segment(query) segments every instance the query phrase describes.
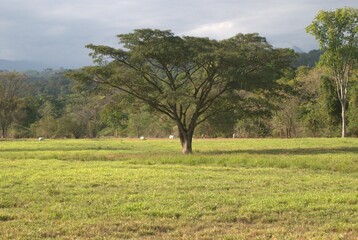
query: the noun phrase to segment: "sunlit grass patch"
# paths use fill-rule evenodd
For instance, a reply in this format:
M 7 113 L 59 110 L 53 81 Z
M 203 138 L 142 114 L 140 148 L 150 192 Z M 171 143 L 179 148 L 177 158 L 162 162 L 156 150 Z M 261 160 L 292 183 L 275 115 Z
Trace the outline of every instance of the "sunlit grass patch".
M 194 144 L 196 152 L 193 156 L 182 156 L 178 141 L 160 140 L 156 139 L 144 141 L 123 139 L 106 140 L 47 140 L 42 142 L 34 141 L 1 141 L 0 150 L 0 231 L 4 239 L 87 239 L 91 238 L 104 239 L 252 239 L 356 239 L 358 235 L 358 200 L 357 139 L 294 139 L 290 140 L 272 139 L 215 139 L 195 139 Z

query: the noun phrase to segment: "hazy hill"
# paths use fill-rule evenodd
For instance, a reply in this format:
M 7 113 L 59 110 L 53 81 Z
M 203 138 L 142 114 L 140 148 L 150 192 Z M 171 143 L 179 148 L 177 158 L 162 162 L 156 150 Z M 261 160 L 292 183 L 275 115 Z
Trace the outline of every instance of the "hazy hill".
M 0 70 L 15 71 L 27 71 L 29 70 L 42 71 L 45 69 L 50 68 L 52 68 L 47 65 L 42 63 L 30 61 L 16 61 L 0 59 Z M 298 55 L 297 59 L 293 62 L 293 67 L 304 66 L 313 67 L 318 61 L 322 52 L 319 50 L 313 50 L 307 53 L 303 52 L 302 50 L 297 47 L 293 47 L 294 51 L 299 54 Z
M 45 65 L 46 64 L 30 61 L 16 61 L 0 59 L 0 70 L 15 71 L 21 71 L 32 70 L 41 71 L 49 67 Z

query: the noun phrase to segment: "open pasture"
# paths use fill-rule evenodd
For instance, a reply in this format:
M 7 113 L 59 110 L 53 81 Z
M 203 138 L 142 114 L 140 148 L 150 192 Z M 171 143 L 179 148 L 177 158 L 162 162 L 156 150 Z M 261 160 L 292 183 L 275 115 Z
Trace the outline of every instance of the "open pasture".
M 358 139 L 343 139 L 195 139 L 193 143 L 194 155 L 186 156 L 181 154 L 179 140 L 151 139 L 145 141 L 126 139 L 85 140 L 46 140 L 41 142 L 33 140 L 0 141 L 0 239 L 358 239 Z

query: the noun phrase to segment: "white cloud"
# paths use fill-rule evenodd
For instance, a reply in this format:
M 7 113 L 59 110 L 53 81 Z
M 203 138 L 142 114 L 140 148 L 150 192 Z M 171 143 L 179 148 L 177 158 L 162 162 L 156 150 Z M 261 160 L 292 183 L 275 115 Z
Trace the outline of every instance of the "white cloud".
M 0 0 L 0 58 L 24 59 L 49 62 L 59 65 L 74 65 L 78 66 L 90 63 L 87 50 L 83 47 L 89 43 L 114 45 L 117 40 L 115 36 L 121 33 L 126 33 L 138 28 L 149 28 L 170 29 L 178 35 L 206 36 L 219 39 L 227 38 L 239 33 L 249 33 L 256 32 L 265 37 L 274 45 L 280 47 L 289 47 L 295 45 L 305 50 L 317 47 L 315 40 L 305 32 L 305 28 L 320 9 L 329 10 L 346 6 L 358 7 L 358 1 L 354 0 L 290 0 L 183 0 L 179 1 L 157 0 L 30 0 Z
M 226 21 L 224 22 L 215 23 L 209 24 L 205 24 L 200 26 L 185 33 L 184 34 L 184 35 L 188 35 L 204 37 L 208 36 L 214 38 L 219 38 L 228 37 L 232 36 L 234 24 L 230 21 Z

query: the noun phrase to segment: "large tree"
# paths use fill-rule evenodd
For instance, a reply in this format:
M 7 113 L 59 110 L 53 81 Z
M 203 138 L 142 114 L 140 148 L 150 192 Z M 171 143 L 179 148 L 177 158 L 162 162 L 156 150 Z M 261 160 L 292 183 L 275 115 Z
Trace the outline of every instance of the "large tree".
M 346 111 L 348 100 L 349 86 L 349 82 L 351 79 L 353 70 L 358 67 L 358 9 L 354 8 L 344 8 L 333 11 L 320 11 L 310 25 L 306 28 L 307 32 L 315 36 L 315 38 L 319 41 L 320 47 L 324 52 L 321 58 L 321 63 L 330 69 L 341 105 L 342 129 L 342 137 L 345 137 L 347 133 L 346 128 Z
M 14 72 L 0 72 L 0 120 L 1 134 L 2 138 L 6 138 L 7 136 L 8 129 L 12 123 L 14 119 L 13 117 L 18 105 L 20 98 L 20 93 L 24 84 L 26 77 L 22 74 Z
M 159 112 L 166 115 L 176 123 L 183 153 L 188 154 L 192 153 L 192 140 L 195 128 L 213 114 L 217 113 L 220 109 L 225 108 L 225 101 L 217 101 L 225 95 L 232 91 L 245 88 L 250 90 L 269 86 L 277 77 L 277 69 L 287 63 L 287 58 L 292 53 L 289 51 L 275 50 L 267 43 L 266 39 L 256 34 L 239 34 L 232 38 L 220 41 L 212 40 L 207 38 L 191 37 L 187 36 L 183 37 L 176 36 L 170 31 L 166 31 L 147 29 L 140 29 L 128 34 L 117 35 L 122 48 L 117 49 L 107 46 L 89 44 L 87 47 L 93 51 L 92 56 L 98 65 L 84 68 L 79 71 L 70 74 L 71 78 L 87 81 L 92 81 L 112 87 L 128 94 L 146 103 Z

